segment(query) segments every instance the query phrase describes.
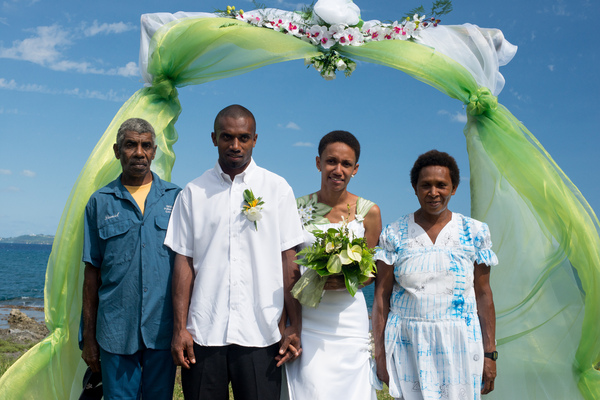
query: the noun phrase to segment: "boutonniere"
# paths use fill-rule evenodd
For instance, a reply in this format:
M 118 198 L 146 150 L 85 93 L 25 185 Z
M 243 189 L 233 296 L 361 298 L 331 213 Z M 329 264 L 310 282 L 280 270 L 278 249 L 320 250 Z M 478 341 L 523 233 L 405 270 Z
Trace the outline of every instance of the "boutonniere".
M 250 221 L 254 223 L 256 230 L 258 230 L 257 223 L 262 217 L 261 210 L 263 209 L 260 206 L 264 204 L 261 197 L 256 198 L 251 189 L 246 189 L 243 193 L 245 203 L 242 207 L 242 212 L 246 217 Z

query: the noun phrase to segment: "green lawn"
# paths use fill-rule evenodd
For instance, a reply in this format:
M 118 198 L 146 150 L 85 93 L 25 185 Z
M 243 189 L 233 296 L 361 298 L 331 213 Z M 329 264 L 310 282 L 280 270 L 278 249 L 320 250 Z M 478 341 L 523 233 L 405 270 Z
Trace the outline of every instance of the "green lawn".
M 11 343 L 6 341 L 0 340 L 0 376 L 18 359 L 4 355 L 7 353 L 24 353 L 29 348 L 35 344 L 35 343 L 24 345 Z M 178 370 L 174 391 L 173 400 L 182 400 L 184 399 L 181 387 L 181 383 L 179 371 Z M 377 391 L 377 400 L 394 400 L 388 393 L 386 386 L 383 391 Z M 230 399 L 234 399 L 233 394 L 230 387 Z
M 173 400 L 182 400 L 184 399 L 181 387 L 181 383 L 179 370 L 176 377 L 176 381 L 174 391 Z M 394 400 L 388 393 L 387 386 L 384 385 L 384 390 L 377 392 L 377 400 Z M 229 391 L 230 394 L 228 399 L 232 400 L 234 399 L 232 391 L 230 386 Z

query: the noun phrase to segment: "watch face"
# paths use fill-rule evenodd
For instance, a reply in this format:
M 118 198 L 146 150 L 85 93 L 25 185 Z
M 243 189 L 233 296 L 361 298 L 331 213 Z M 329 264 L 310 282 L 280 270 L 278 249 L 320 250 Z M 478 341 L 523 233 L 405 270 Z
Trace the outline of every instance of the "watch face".
M 484 353 L 484 356 L 493 360 L 494 361 L 496 361 L 498 358 L 498 352 L 496 351 L 494 351 L 490 353 Z

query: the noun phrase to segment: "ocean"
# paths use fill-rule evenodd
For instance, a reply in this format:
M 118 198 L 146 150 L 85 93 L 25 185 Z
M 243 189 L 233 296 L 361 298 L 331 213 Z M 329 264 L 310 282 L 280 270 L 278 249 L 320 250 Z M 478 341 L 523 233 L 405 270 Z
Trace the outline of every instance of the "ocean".
M 35 306 L 43 306 L 45 274 L 48 260 L 52 247 L 51 245 L 29 244 L 14 244 L 0 243 L 0 302 L 18 305 Z
M 8 304 L 22 306 L 43 307 L 45 275 L 48 260 L 51 250 L 51 245 L 29 244 L 14 244 L 0 243 L 0 306 Z M 363 289 L 370 314 L 372 307 L 374 284 Z

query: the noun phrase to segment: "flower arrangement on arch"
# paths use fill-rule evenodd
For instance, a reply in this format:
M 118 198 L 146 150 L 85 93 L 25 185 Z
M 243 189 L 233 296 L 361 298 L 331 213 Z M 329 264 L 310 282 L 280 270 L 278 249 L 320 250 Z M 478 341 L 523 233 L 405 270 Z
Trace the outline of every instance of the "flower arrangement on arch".
M 332 275 L 343 275 L 346 287 L 349 293 L 354 296 L 362 283 L 375 276 L 376 270 L 374 256 L 375 250 L 369 247 L 365 238 L 355 237 L 348 227 L 348 220 L 344 219 L 340 228 L 331 228 L 326 231 L 318 230 L 311 231 L 316 239 L 312 246 L 303 249 L 296 254 L 300 257 L 295 262 L 308 268 L 292 289 L 291 293 L 302 304 L 313 308 L 318 306 L 322 297 L 323 289 L 328 277 Z
M 291 12 L 283 12 L 258 6 L 258 10 L 247 12 L 236 10 L 234 6 L 227 6 L 227 10 L 216 10 L 216 13 L 223 17 L 235 18 L 255 26 L 267 28 L 297 37 L 321 48 L 323 55 L 306 59 L 305 64 L 313 65 L 325 80 L 335 79 L 336 71 L 343 71 L 346 76 L 350 76 L 357 64 L 333 50 L 333 46 L 360 46 L 371 41 L 400 40 L 415 40 L 423 29 L 437 26 L 441 21 L 436 17 L 449 13 L 452 9 L 451 0 L 435 0 L 431 9 L 430 18 L 426 18 L 424 8 L 420 7 L 413 10 L 404 18 L 388 23 L 376 20 L 364 22 L 360 17 L 360 8 L 350 0 L 319 0 L 314 4 L 301 11 Z

